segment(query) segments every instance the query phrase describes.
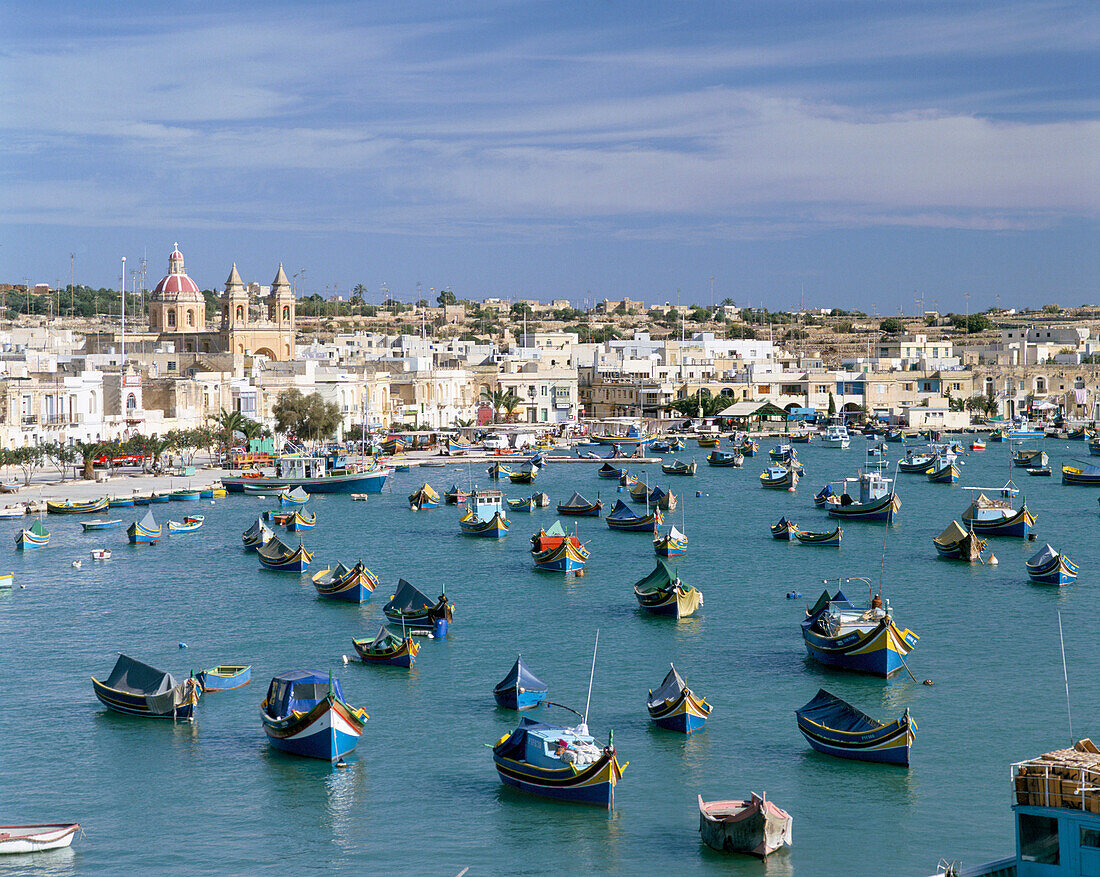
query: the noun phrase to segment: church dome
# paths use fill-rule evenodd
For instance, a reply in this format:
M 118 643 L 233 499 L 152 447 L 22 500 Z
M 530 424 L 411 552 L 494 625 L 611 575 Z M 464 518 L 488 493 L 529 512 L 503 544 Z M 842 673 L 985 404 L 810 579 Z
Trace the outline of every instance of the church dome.
M 169 257 L 169 270 L 167 275 L 163 277 L 154 289 L 152 295 L 153 299 L 170 300 L 202 300 L 202 295 L 197 285 L 186 273 L 184 269 L 184 260 L 177 243 Z

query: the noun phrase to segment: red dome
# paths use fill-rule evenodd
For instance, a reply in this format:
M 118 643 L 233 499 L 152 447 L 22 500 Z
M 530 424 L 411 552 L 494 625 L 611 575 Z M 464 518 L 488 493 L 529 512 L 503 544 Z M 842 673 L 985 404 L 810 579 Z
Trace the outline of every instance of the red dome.
M 169 274 L 162 279 L 155 288 L 153 292 L 154 295 L 189 293 L 200 294 L 200 291 L 195 283 L 190 277 L 185 274 Z

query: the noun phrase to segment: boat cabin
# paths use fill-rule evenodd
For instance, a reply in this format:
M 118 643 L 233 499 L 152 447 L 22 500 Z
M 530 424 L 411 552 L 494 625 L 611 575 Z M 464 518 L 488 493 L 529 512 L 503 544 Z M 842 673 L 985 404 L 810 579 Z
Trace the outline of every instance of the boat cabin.
M 857 477 L 845 479 L 842 483 L 843 488 L 839 493 L 841 505 L 848 505 L 854 503 L 866 504 L 890 495 L 893 489 L 893 478 L 884 477 L 880 472 L 861 472 Z
M 281 457 L 278 462 L 278 472 L 276 477 L 290 480 L 323 478 L 327 476 L 342 475 L 348 473 L 348 466 L 346 454 L 342 452 L 331 452 L 312 456 L 290 455 Z
M 875 629 L 890 614 L 890 605 L 888 600 L 883 600 L 881 606 L 874 606 L 868 603 L 858 604 L 845 599 L 841 595 L 841 599 L 834 599 L 829 602 L 827 608 L 820 615 L 814 625 L 826 636 L 836 637 L 855 632 L 866 633 Z M 814 615 L 817 607 L 810 612 Z
M 323 700 L 332 691 L 338 700 L 343 700 L 339 682 L 336 678 L 318 671 L 292 671 L 275 676 L 269 686 L 265 707 L 267 714 L 275 718 L 283 718 L 289 716 L 292 711 L 307 713 Z
M 468 501 L 468 508 L 472 510 L 475 518 L 482 521 L 488 521 L 499 511 L 503 516 L 503 493 L 498 490 L 486 489 L 488 490 L 474 490 Z
M 575 728 L 529 721 L 525 719 L 511 735 L 510 751 L 501 754 L 537 767 L 552 769 L 559 769 L 572 765 L 577 768 L 582 768 L 599 760 L 603 752 L 586 730 L 583 725 Z
M 971 521 L 984 522 L 999 522 L 1015 514 L 1016 510 L 1010 499 L 996 499 L 988 497 L 980 491 L 978 495 L 962 515 L 962 519 L 967 522 Z

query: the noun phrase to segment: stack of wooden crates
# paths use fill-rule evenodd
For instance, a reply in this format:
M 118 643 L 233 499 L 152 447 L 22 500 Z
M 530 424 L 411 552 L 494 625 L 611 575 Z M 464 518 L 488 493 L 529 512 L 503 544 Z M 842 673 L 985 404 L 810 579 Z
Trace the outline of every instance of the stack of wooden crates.
M 1053 751 L 1031 760 L 1014 765 L 1014 779 L 1016 804 L 1068 808 L 1100 814 L 1100 749 L 1088 738 L 1077 742 L 1072 748 Z

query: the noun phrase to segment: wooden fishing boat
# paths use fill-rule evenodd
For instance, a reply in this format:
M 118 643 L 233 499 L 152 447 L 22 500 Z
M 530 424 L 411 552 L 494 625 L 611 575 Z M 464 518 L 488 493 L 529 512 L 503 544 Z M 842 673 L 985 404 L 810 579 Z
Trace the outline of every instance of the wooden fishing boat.
M 915 646 L 920 637 L 908 629 L 899 629 L 893 619 L 890 604 L 877 596 L 865 604 L 851 602 L 839 589 L 832 598 L 826 589 L 812 608 L 808 608 L 800 627 L 809 656 L 818 662 L 852 671 L 867 673 L 888 678 L 903 668 L 905 657 Z
M 557 505 L 556 510 L 558 514 L 571 517 L 590 516 L 600 517 L 603 506 L 601 499 L 591 503 L 576 491 L 572 496 L 563 503 Z
M 178 683 L 172 675 L 124 655 L 120 654 L 110 675 L 102 682 L 92 677 L 93 688 L 96 696 L 107 708 L 120 713 L 148 718 L 191 719 L 202 690 L 196 680 L 190 677 Z
M 706 460 L 709 465 L 715 467 L 740 467 L 743 463 L 744 457 L 738 453 L 733 453 L 721 451 L 716 449 L 711 451 Z
M 983 536 L 1003 536 L 1027 538 L 1035 526 L 1035 518 L 1028 510 L 1025 502 L 1018 510 L 1014 508 L 1010 499 L 992 499 L 980 492 L 977 496 L 962 514 L 962 520 L 976 533 Z
M 819 533 L 802 530 L 796 530 L 794 534 L 795 538 L 801 543 L 811 545 L 829 547 L 839 547 L 842 539 L 842 530 L 838 527 L 831 532 L 825 533 Z
M 620 486 L 630 489 L 637 488 L 639 485 L 644 486 L 637 477 L 622 469 L 619 480 Z
M 46 504 L 48 512 L 52 514 L 81 514 L 98 512 L 108 508 L 108 498 L 104 496 L 100 498 L 81 502 L 67 501 L 57 501 L 47 500 Z
M 1087 445 L 1090 455 L 1095 456 L 1100 456 L 1100 438 L 1093 437 L 1088 440 Z
M 408 496 L 411 511 L 417 511 L 427 509 L 436 508 L 441 505 L 441 500 L 439 495 L 429 484 L 425 483 L 417 490 Z
M 276 571 L 303 572 L 307 567 L 314 556 L 306 550 L 303 544 L 299 543 L 292 548 L 284 543 L 277 537 L 273 537 L 257 550 L 258 558 L 263 566 Z
M 247 550 L 255 550 L 261 547 L 274 537 L 273 533 L 265 524 L 262 519 L 258 518 L 255 523 L 242 534 L 243 547 Z
M 77 823 L 67 824 L 37 824 L 0 826 L 0 855 L 34 853 L 70 847 L 81 826 Z
M 743 853 L 763 859 L 780 848 L 792 845 L 792 816 L 769 801 L 764 794 L 757 795 L 754 791 L 748 801 L 736 800 L 704 802 L 701 796 L 697 797 L 700 816 L 699 830 L 703 843 L 720 852 Z
M 612 466 L 608 463 L 604 463 L 597 472 L 598 477 L 608 479 L 618 479 L 622 474 L 622 470 Z
M 675 669 L 673 664 L 670 670 L 657 690 L 650 690 L 646 705 L 648 714 L 658 727 L 682 733 L 690 734 L 704 726 L 712 708 L 705 698 L 699 698 L 686 684 Z
M 93 560 L 108 560 L 111 556 L 110 550 L 103 548 L 93 549 L 91 553 Z
M 197 489 L 180 489 L 169 492 L 170 501 L 175 501 L 198 502 L 201 497 L 201 490 Z
M 648 575 L 634 585 L 634 593 L 642 610 L 655 614 L 679 619 L 688 617 L 703 605 L 703 594 L 694 587 L 685 587 L 677 575 L 670 569 L 665 561 L 658 559 L 654 570 Z
M 884 437 L 884 441 L 892 443 L 904 443 L 904 435 L 901 430 L 888 430 Z
M 170 502 L 170 494 L 167 492 L 163 492 L 153 491 L 150 496 L 150 504 L 161 504 Z
M 405 580 L 400 578 L 396 592 L 383 609 L 383 613 L 390 622 L 403 628 L 416 629 L 439 630 L 444 634 L 453 617 L 453 604 L 448 602 L 444 593 L 434 602 Z
M 453 484 L 444 494 L 444 499 L 446 504 L 451 505 L 464 504 L 468 497 L 468 492 L 461 490 L 457 484 Z
M 352 707 L 344 701 L 338 680 L 330 673 L 326 675 L 316 671 L 291 671 L 274 677 L 261 707 L 262 725 L 272 746 L 292 754 L 335 762 L 354 750 L 368 716 L 365 710 Z
M 674 436 L 669 438 L 668 443 L 670 452 L 677 452 L 683 450 L 686 446 L 686 442 L 682 437 Z
M 21 503 L 19 504 L 11 504 L 0 507 L 0 518 L 23 518 L 27 513 L 27 506 Z
M 487 472 L 491 480 L 498 480 L 501 478 L 510 476 L 513 470 L 501 463 L 497 462 L 488 468 Z
M 776 465 L 768 468 L 759 476 L 761 487 L 769 489 L 792 489 L 796 487 L 799 477 L 793 468 L 781 465 Z
M 814 495 L 814 505 L 818 508 L 822 508 L 826 506 L 830 499 L 836 497 L 831 485 L 832 484 L 826 484 L 818 493 Z
M 479 536 L 493 538 L 501 538 L 508 534 L 509 524 L 502 511 L 497 511 L 487 520 L 482 520 L 478 518 L 472 509 L 460 518 L 459 523 L 462 533 L 466 535 Z
M 1028 467 L 1025 471 L 1029 476 L 1038 477 L 1052 477 L 1052 471 L 1050 466 L 1042 466 L 1040 467 Z
M 778 462 L 787 463 L 794 459 L 797 455 L 790 443 L 783 443 L 769 450 L 769 456 L 771 460 Z
M 897 464 L 899 471 L 909 473 L 925 473 L 935 460 L 937 456 L 930 452 L 923 451 L 919 452 L 915 451 L 910 451 L 904 459 L 899 460 Z
M 411 668 L 420 649 L 420 645 L 412 637 L 407 635 L 400 637 L 391 632 L 385 625 L 381 625 L 378 633 L 374 639 L 353 639 L 353 646 L 364 663 L 396 666 Z
M 377 577 L 359 560 L 351 569 L 340 563 L 331 569 L 321 571 L 312 577 L 312 581 L 319 596 L 326 598 L 355 603 L 362 603 L 370 600 L 373 592 L 379 584 Z
M 290 489 L 288 484 L 284 482 L 280 483 L 272 483 L 265 480 L 261 483 L 252 484 L 248 483 L 243 484 L 242 491 L 245 495 L 258 496 L 273 496 L 277 497 Z M 155 499 L 158 494 L 154 494 Z
M 1006 441 L 1006 437 L 1005 430 L 1001 428 L 996 428 L 990 432 L 988 439 L 992 442 L 998 442 L 998 443 Z
M 960 476 L 959 471 L 953 462 L 941 463 L 938 457 L 932 464 L 926 472 L 926 476 L 929 481 L 933 483 L 954 483 L 958 481 Z
M 251 665 L 219 665 L 219 666 L 204 670 L 197 674 L 197 679 L 205 693 L 231 690 L 251 684 Z
M 136 504 L 132 495 L 127 497 L 108 497 L 108 508 L 125 507 L 132 507 Z
M 261 515 L 262 520 L 273 523 L 280 526 L 285 526 L 290 522 L 294 515 L 294 511 L 269 510 L 265 510 Z
M 1083 463 L 1076 465 L 1067 464 L 1062 466 L 1062 483 L 1072 485 L 1096 486 L 1100 485 L 1100 467 L 1089 463 Z
M 519 499 L 505 499 L 510 510 L 525 512 L 533 512 L 535 505 L 533 496 Z
M 1072 584 L 1078 575 L 1079 569 L 1074 562 L 1047 543 L 1041 550 L 1025 562 L 1027 572 L 1032 581 L 1041 584 L 1061 586 Z
M 917 733 L 917 723 L 911 719 L 908 708 L 900 718 L 887 724 L 882 724 L 824 689 L 820 689 L 816 696 L 796 712 L 798 728 L 812 748 L 819 752 L 841 758 L 908 766 L 910 762 L 910 749 Z
M 775 524 L 770 526 L 771 533 L 774 539 L 785 541 L 791 541 L 795 536 L 798 531 L 797 525 L 785 517 L 783 517 Z
M 664 557 L 674 557 L 686 554 L 688 541 L 687 537 L 673 525 L 668 533 L 664 535 L 658 534 L 654 539 L 654 548 L 656 555 Z
M 823 503 L 829 517 L 837 519 L 891 522 L 900 509 L 900 500 L 895 491 L 893 479 L 873 471 L 860 473 L 857 477 L 846 479 L 840 483 L 837 491 L 826 497 Z
M 972 530 L 968 531 L 957 522 L 953 520 L 943 532 L 932 540 L 938 553 L 945 558 L 965 560 L 969 562 L 980 562 L 982 553 L 986 547 L 986 542 L 978 537 Z
M 986 444 L 979 439 L 975 439 L 970 443 L 969 447 L 971 451 L 982 451 L 986 449 Z
M 644 432 L 638 425 L 630 425 L 624 435 L 602 434 L 592 434 L 589 439 L 597 444 L 623 447 L 632 449 L 646 444 L 652 440 L 653 436 Z
M 0 493 L 13 493 L 18 491 L 23 485 L 17 482 L 8 483 L 0 481 Z
M 758 446 L 756 442 L 750 439 L 746 438 L 739 443 L 734 443 L 734 449 L 744 457 L 754 457 L 758 452 Z
M 654 509 L 652 513 L 641 515 L 635 514 L 631 508 L 619 499 L 614 509 L 604 518 L 610 529 L 619 531 L 642 532 L 654 533 L 662 521 L 660 509 Z
M 663 454 L 671 452 L 671 448 L 669 442 L 660 438 L 650 443 L 649 448 L 651 452 Z
M 538 707 L 548 696 L 548 686 L 530 671 L 520 655 L 506 675 L 493 689 L 493 694 L 498 706 L 504 709 L 522 711 Z
M 1021 468 L 1028 468 L 1034 466 L 1046 466 L 1049 462 L 1049 458 L 1046 452 L 1036 449 L 1019 449 L 1014 453 L 1012 461 L 1015 466 Z
M 637 502 L 646 502 L 650 493 L 650 489 L 646 483 L 635 480 L 635 483 L 630 487 L 629 494 L 632 501 Z
M 289 505 L 296 506 L 303 505 L 308 502 L 310 495 L 304 488 L 299 485 L 290 490 L 283 490 L 278 495 L 280 505 Z
M 409 442 L 405 437 L 398 435 L 388 435 L 380 444 L 380 449 L 383 455 L 392 456 L 405 450 L 408 446 Z
M 127 530 L 128 539 L 132 544 L 152 544 L 158 541 L 162 534 L 162 526 L 157 523 L 148 510 L 140 521 L 133 522 Z
M 809 432 L 793 435 L 789 438 L 791 443 L 801 443 L 808 444 L 812 442 L 813 433 Z
M 112 529 L 120 527 L 122 523 L 122 519 L 111 519 L 109 520 L 100 520 L 81 522 L 82 530 L 85 532 Z
M 693 460 L 690 464 L 675 460 L 670 463 L 663 463 L 661 466 L 662 471 L 668 475 L 685 476 L 695 476 L 697 469 L 697 462 Z
M 525 717 L 514 731 L 501 737 L 493 747 L 494 764 L 502 782 L 528 793 L 575 803 L 598 805 L 611 810 L 614 803 L 614 789 L 627 765 L 618 761 L 616 751 L 609 741 L 608 746 L 600 747 L 583 724 L 576 727 L 537 722 Z
M 297 508 L 286 525 L 288 532 L 297 532 L 312 529 L 316 526 L 316 514 L 308 511 L 302 508 Z
M 539 470 L 538 466 L 532 464 L 511 472 L 508 476 L 509 480 L 515 484 L 530 484 L 534 482 Z
M 40 519 L 36 519 L 30 527 L 21 529 L 17 534 L 15 538 L 17 548 L 24 551 L 41 548 L 49 543 L 50 533 L 45 528 Z
M 1067 431 L 1066 439 L 1072 441 L 1082 440 L 1087 438 L 1087 430 L 1083 428 L 1078 428 Z
M 178 522 L 171 520 L 167 520 L 167 531 L 170 535 L 174 533 L 183 533 L 197 531 L 202 525 L 204 519 L 200 516 L 196 519 L 186 519 L 182 522 Z
M 548 530 L 541 530 L 531 538 L 531 552 L 536 568 L 545 571 L 571 573 L 581 569 L 591 554 L 575 534 L 568 534 L 562 527 L 560 522 L 556 521 Z

